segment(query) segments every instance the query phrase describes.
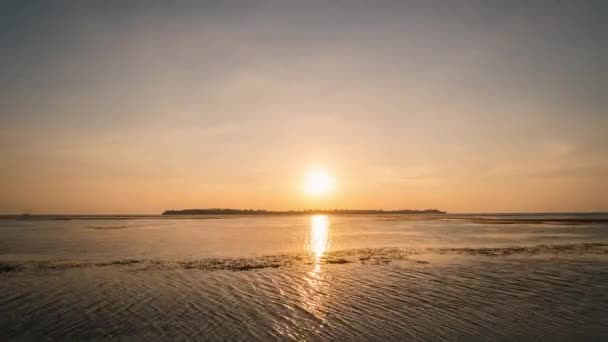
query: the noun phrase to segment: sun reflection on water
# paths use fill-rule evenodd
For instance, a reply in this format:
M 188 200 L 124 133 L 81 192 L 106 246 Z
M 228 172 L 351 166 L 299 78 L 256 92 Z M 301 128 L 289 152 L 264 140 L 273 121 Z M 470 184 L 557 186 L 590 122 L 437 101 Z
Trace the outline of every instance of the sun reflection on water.
M 315 265 L 319 266 L 321 258 L 325 252 L 328 246 L 328 237 L 329 221 L 327 216 L 323 215 L 316 215 L 312 217 L 309 248 L 314 257 Z
M 312 329 L 320 329 L 324 326 L 326 318 L 326 304 L 329 288 L 329 284 L 326 278 L 326 274 L 321 269 L 321 261 L 323 256 L 326 252 L 330 245 L 329 236 L 330 222 L 328 217 L 324 215 L 316 215 L 311 218 L 310 234 L 308 244 L 308 250 L 313 260 L 314 268 L 303 277 L 304 282 L 298 290 L 300 293 L 303 307 L 312 314 L 319 320 L 319 326 Z

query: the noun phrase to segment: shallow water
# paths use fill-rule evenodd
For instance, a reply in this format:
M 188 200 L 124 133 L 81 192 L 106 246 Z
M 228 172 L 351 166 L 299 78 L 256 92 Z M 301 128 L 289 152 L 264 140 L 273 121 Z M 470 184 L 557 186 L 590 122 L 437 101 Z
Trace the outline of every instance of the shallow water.
M 551 220 L 552 216 L 351 216 L 282 216 L 198 218 L 76 219 L 0 220 L 0 336 L 4 339 L 54 339 L 275 340 L 601 340 L 608 336 L 608 224 L 605 216 L 568 216 L 569 221 Z

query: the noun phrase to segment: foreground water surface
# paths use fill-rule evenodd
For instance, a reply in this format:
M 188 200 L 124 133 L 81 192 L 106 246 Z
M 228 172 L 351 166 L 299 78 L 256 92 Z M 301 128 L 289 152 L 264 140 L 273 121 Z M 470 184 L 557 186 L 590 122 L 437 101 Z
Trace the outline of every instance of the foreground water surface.
M 608 217 L 604 215 L 530 215 L 488 216 L 451 215 L 431 216 L 401 215 L 304 216 L 281 216 L 98 218 L 0 220 L 0 335 L 3 340 L 107 339 L 126 340 L 322 340 L 419 340 L 430 341 L 457 340 L 553 340 L 576 341 L 605 340 L 608 335 Z

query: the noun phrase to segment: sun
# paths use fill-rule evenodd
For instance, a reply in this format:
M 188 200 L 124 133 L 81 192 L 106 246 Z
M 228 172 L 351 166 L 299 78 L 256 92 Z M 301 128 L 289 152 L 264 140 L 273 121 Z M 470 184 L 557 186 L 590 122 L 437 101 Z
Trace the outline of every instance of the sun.
M 332 178 L 323 170 L 316 170 L 309 172 L 306 178 L 305 189 L 306 192 L 313 195 L 324 195 L 328 193 L 332 190 L 333 184 Z

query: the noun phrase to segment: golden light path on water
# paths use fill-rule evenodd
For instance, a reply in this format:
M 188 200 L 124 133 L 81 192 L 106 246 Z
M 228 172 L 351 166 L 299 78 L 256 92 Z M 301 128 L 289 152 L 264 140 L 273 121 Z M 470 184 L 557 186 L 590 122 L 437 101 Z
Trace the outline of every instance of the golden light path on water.
M 313 259 L 314 266 L 305 278 L 306 286 L 300 289 L 303 306 L 320 321 L 318 328 L 322 328 L 325 323 L 326 309 L 328 293 L 330 286 L 326 279 L 326 274 L 321 269 L 321 259 L 328 248 L 330 243 L 329 237 L 330 223 L 328 216 L 324 215 L 316 215 L 311 218 L 311 226 L 308 247 Z
M 329 221 L 328 217 L 324 215 L 316 215 L 311 218 L 311 226 L 309 248 L 314 257 L 315 266 L 320 269 L 320 260 L 323 255 L 328 247 Z
M 326 320 L 326 312 L 328 293 L 330 289 L 330 285 L 326 278 L 326 273 L 321 270 L 321 260 L 329 246 L 330 242 L 329 236 L 330 224 L 329 216 L 324 215 L 315 215 L 310 218 L 310 229 L 305 245 L 312 259 L 313 269 L 305 274 L 302 278 L 303 282 L 295 285 L 296 289 L 299 294 L 301 307 L 314 316 L 320 324 L 316 327 L 312 326 L 310 328 L 317 332 L 324 327 Z M 280 324 L 275 324 L 274 328 L 282 335 L 294 338 L 298 333 L 288 324 L 282 323 Z

